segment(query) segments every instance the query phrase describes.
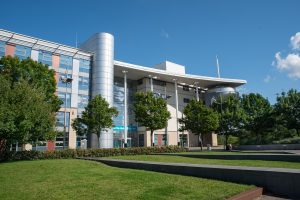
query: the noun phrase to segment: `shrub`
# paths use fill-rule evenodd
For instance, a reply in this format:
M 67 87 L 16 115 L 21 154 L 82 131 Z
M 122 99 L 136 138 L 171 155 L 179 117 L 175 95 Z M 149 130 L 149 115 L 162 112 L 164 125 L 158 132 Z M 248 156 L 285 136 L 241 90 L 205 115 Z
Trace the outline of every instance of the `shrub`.
M 17 152 L 13 151 L 9 151 L 5 152 L 0 155 L 0 161 L 9 161 L 26 160 L 49 159 L 64 159 L 82 157 L 106 157 L 110 156 L 131 155 L 145 155 L 155 153 L 174 153 L 188 151 L 185 148 L 177 146 L 164 146 L 160 147 L 143 147 L 121 148 L 99 149 L 69 149 L 65 150 L 47 151 L 19 151 Z

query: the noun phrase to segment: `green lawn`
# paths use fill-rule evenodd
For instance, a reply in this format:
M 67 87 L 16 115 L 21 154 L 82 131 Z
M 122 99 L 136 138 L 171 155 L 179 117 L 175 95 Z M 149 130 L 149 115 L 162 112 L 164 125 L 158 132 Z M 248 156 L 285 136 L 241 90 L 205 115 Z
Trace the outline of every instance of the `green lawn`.
M 132 156 L 123 156 L 109 157 L 115 159 L 136 160 L 146 161 L 165 162 L 183 163 L 202 164 L 211 164 L 222 165 L 241 166 L 264 167 L 281 168 L 287 168 L 300 169 L 300 163 L 293 162 L 275 161 L 252 160 L 228 160 L 214 159 L 192 158 L 180 156 L 157 155 L 156 155 L 136 155 Z
M 66 159 L 63 160 L 20 161 L 0 164 L 0 199 L 71 199 L 131 199 L 215 199 L 224 199 L 254 187 L 250 186 L 198 178 L 138 170 L 115 168 L 103 164 L 90 161 Z

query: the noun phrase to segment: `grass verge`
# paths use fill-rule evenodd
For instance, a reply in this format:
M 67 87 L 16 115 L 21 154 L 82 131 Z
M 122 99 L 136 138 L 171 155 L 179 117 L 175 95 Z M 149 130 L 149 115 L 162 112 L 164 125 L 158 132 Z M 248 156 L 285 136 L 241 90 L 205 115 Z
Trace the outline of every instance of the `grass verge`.
M 244 185 L 213 180 L 190 177 L 138 170 L 114 168 L 100 163 L 89 161 L 67 159 L 65 160 L 48 160 L 28 161 L 10 162 L 0 164 L 0 199 L 171 199 L 224 199 L 254 187 L 252 186 Z

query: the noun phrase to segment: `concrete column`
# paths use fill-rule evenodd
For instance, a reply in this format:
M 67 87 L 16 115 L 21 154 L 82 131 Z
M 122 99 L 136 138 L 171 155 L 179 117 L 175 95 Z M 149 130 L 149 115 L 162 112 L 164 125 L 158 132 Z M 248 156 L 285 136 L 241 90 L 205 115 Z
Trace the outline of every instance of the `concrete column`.
M 178 90 L 177 81 L 178 80 L 174 79 L 175 93 L 175 97 L 176 113 L 176 125 L 177 141 L 178 146 L 180 142 L 179 132 L 178 130 L 179 130 L 178 115 Z
M 196 100 L 199 101 L 199 95 L 198 90 L 199 92 L 198 87 L 198 82 L 195 82 L 194 85 L 196 88 Z
M 127 123 L 128 116 L 127 109 L 128 111 L 127 100 L 127 95 L 128 97 L 127 92 L 127 71 L 122 71 L 124 75 L 124 145 L 125 149 L 127 146 L 127 136 L 128 132 L 127 128 L 128 124 Z
M 150 80 L 150 87 L 152 93 L 153 91 L 153 78 L 150 74 L 149 76 Z

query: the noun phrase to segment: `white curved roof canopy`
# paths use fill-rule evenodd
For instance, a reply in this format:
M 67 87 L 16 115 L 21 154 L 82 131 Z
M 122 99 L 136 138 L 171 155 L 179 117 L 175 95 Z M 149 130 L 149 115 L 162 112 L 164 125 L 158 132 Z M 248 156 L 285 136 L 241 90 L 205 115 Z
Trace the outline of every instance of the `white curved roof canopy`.
M 181 84 L 192 85 L 196 82 L 198 82 L 198 86 L 204 88 L 212 88 L 216 86 L 227 86 L 235 88 L 242 85 L 247 83 L 247 80 L 233 79 L 221 78 L 202 76 L 187 74 L 177 74 L 168 72 L 168 71 L 157 69 L 141 66 L 123 62 L 114 60 L 114 70 L 115 76 L 123 77 L 122 71 L 127 71 L 127 78 L 133 80 L 138 80 L 142 78 L 149 77 L 149 75 L 156 76 L 158 80 L 169 82 L 174 82 L 174 78 Z

